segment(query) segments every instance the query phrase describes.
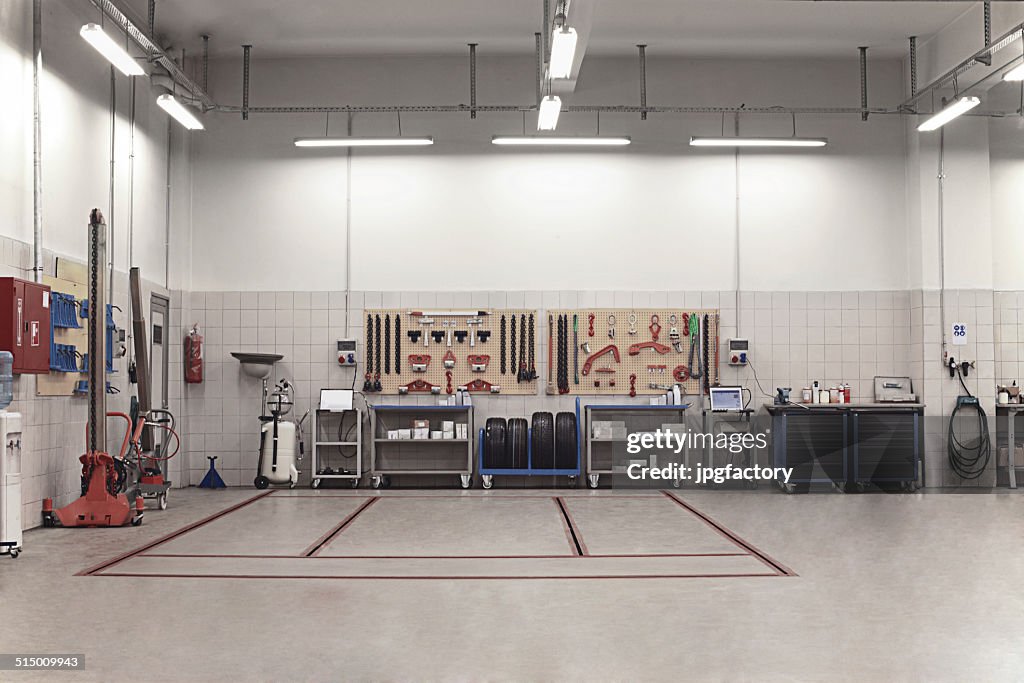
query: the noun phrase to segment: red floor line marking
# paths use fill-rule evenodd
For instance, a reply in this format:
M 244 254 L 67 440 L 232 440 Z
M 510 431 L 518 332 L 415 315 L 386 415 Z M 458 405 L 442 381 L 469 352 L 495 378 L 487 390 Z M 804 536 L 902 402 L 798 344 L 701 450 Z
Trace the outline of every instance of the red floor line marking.
M 337 525 L 331 530 L 322 536 L 310 546 L 303 551 L 301 556 L 306 557 L 316 556 L 331 542 L 340 534 L 364 511 L 381 498 L 369 498 L 354 511 L 347 516 Z
M 136 557 L 157 558 L 177 558 L 200 559 L 204 558 L 221 559 L 308 559 L 331 560 L 370 560 L 374 559 L 401 560 L 424 559 L 428 560 L 503 559 L 557 559 L 576 558 L 576 554 L 570 555 L 447 555 L 443 556 L 421 555 L 372 555 L 328 556 L 318 555 L 297 557 L 293 555 L 222 554 L 186 554 L 142 553 Z M 683 553 L 661 554 L 610 554 L 581 556 L 589 559 L 647 559 L 703 557 L 751 557 L 749 552 L 738 552 L 734 553 Z
M 284 579 L 307 580 L 510 580 L 629 580 L 642 579 L 735 578 L 778 578 L 779 574 L 773 573 L 688 574 L 616 575 L 595 575 L 573 576 L 568 575 L 534 576 L 489 576 L 465 575 L 395 576 L 359 575 L 335 576 L 273 575 L 241 575 L 219 574 L 192 575 L 188 574 L 152 574 L 115 572 L 94 575 L 100 577 L 112 577 L 180 579 L 234 579 L 279 580 Z
M 579 556 L 588 556 L 589 552 L 576 525 L 574 520 L 563 500 L 562 496 L 558 496 L 553 498 L 561 512 L 570 536 L 570 543 Z
M 163 536 L 151 542 L 96 565 L 78 572 L 76 576 L 94 575 L 98 571 L 112 567 L 129 558 L 163 544 L 227 515 L 241 508 L 271 495 L 274 491 L 267 491 L 211 515 Z
M 530 495 L 496 494 L 492 492 L 480 493 L 469 493 L 462 495 L 453 494 L 433 495 L 404 495 L 400 492 L 395 492 L 391 494 L 375 495 L 370 493 L 339 495 L 296 494 L 275 496 L 276 499 L 304 498 L 385 498 L 402 500 L 407 499 L 451 499 L 474 500 L 509 500 L 532 499 L 551 499 L 550 495 Z M 655 498 L 655 495 L 644 495 L 639 497 Z M 584 494 L 569 497 L 586 497 Z
M 672 493 L 667 491 L 661 491 L 664 495 L 677 504 L 698 517 L 736 545 L 744 549 L 782 576 L 798 576 L 795 572 L 772 558 L 741 537 L 718 522 Z

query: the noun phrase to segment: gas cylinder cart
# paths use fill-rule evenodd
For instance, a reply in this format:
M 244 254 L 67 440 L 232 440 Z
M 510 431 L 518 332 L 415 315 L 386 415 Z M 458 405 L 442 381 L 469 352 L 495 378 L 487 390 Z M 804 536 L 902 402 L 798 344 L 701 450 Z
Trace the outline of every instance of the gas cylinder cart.
M 348 480 L 352 488 L 358 488 L 363 473 L 362 462 L 362 437 L 363 413 L 361 409 L 352 408 L 343 410 L 317 409 L 314 414 L 311 477 L 310 487 L 317 490 L 326 480 Z

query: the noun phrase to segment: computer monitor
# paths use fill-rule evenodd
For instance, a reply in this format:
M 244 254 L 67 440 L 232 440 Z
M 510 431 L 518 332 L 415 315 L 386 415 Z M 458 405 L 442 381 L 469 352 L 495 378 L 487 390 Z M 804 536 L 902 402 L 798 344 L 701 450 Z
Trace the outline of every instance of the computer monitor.
M 712 412 L 742 411 L 744 407 L 743 402 L 743 391 L 742 387 L 736 386 L 730 386 L 726 387 L 710 387 L 710 403 Z

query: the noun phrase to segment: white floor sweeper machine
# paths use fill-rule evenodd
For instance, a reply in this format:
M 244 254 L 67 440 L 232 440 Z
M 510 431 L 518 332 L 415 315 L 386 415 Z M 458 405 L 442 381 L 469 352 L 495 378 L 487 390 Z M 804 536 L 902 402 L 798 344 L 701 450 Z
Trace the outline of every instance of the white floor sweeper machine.
M 266 402 L 270 415 L 261 416 L 261 433 L 258 472 L 253 484 L 258 489 L 265 489 L 272 485 L 288 485 L 293 489 L 298 482 L 299 476 L 297 465 L 304 455 L 304 445 L 302 433 L 303 424 L 309 413 L 309 410 L 297 422 L 284 419 L 293 409 L 292 386 L 287 380 L 280 380 Z

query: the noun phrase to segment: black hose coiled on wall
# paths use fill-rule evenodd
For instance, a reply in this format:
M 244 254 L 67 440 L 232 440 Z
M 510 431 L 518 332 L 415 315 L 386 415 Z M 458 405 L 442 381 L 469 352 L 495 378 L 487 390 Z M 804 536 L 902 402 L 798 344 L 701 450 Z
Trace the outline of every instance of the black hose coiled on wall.
M 960 477 L 967 480 L 978 479 L 988 466 L 991 456 L 991 444 L 987 416 L 984 410 L 978 402 L 965 403 L 958 400 L 957 404 L 950 416 L 947 439 L 947 448 L 950 467 Z M 954 427 L 954 422 L 960 409 L 968 406 L 972 407 L 977 413 L 979 436 L 975 445 L 965 445 L 957 436 Z

